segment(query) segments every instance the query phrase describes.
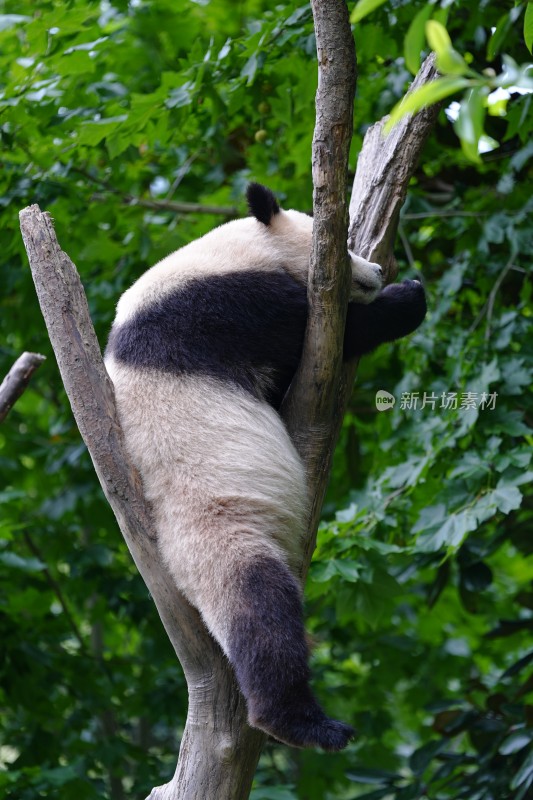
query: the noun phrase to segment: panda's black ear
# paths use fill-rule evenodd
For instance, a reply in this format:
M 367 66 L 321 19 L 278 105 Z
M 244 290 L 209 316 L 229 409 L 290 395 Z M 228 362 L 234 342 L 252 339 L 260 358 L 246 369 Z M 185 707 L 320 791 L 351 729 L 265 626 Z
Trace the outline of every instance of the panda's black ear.
M 250 213 L 259 221 L 268 226 L 271 221 L 273 216 L 280 212 L 280 208 L 275 196 L 271 190 L 264 186 L 258 183 L 250 183 L 247 189 L 246 196 Z

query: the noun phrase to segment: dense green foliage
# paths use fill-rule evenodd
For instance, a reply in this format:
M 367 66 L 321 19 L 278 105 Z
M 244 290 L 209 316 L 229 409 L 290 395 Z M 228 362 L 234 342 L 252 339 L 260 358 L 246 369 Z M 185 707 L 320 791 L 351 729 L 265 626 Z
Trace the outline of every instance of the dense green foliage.
M 0 305 L 0 375 L 24 349 L 43 352 L 49 357 L 0 430 L 0 675 L 0 794 L 10 800 L 141 797 L 171 775 L 187 704 L 184 679 L 143 584 L 123 544 L 70 413 L 34 293 L 18 228 L 18 210 L 34 201 L 52 213 L 60 241 L 79 268 L 102 345 L 119 295 L 146 266 L 234 213 L 244 212 L 241 192 L 252 177 L 273 186 L 287 206 L 311 208 L 310 150 L 313 126 L 316 61 L 310 9 L 300 0 L 224 2 L 220 0 L 83 0 L 79 2 L 4 0 L 0 17 L 0 94 L 2 253 Z M 533 783 L 532 579 L 531 430 L 531 230 L 531 94 L 490 95 L 495 87 L 478 76 L 477 93 L 449 97 L 409 191 L 396 248 L 402 277 L 423 270 L 431 311 L 418 333 L 363 360 L 341 440 L 306 596 L 309 627 L 315 638 L 313 680 L 329 711 L 356 725 L 360 736 L 346 752 L 334 756 L 267 745 L 257 775 L 253 800 L 338 799 L 524 800 Z M 351 167 L 355 164 L 365 129 L 400 100 L 426 46 L 425 22 L 436 22 L 450 74 L 465 78 L 464 65 L 489 81 L 530 58 L 532 5 L 504 2 L 362 1 L 371 12 L 356 24 L 359 76 Z M 393 410 L 378 411 L 374 400 L 379 389 L 396 396 Z M 449 122 L 451 100 L 461 102 L 460 124 Z M 171 202 L 201 204 L 192 211 Z

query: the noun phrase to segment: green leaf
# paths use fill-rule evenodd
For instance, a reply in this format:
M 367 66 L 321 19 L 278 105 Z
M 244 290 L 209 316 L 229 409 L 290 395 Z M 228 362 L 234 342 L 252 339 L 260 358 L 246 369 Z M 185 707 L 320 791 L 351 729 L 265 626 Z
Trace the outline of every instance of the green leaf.
M 357 23 L 380 6 L 384 4 L 387 0 L 359 0 L 352 12 L 350 19 L 351 23 Z
M 434 104 L 464 89 L 469 86 L 469 82 L 466 78 L 459 76 L 445 76 L 422 86 L 413 92 L 408 93 L 392 110 L 388 119 L 384 127 L 384 133 L 387 134 L 396 123 L 405 115 L 409 113 L 414 114 L 426 107 Z
M 80 43 L 69 48 L 64 51 L 64 55 L 70 54 L 76 51 L 93 51 L 96 47 L 104 42 L 107 42 L 108 38 L 107 36 L 103 37 L 99 37 L 93 41 Z
M 325 582 L 329 580 L 336 575 L 340 576 L 345 580 L 351 582 L 358 582 L 360 575 L 360 566 L 356 561 L 348 559 L 331 559 L 326 561 L 313 564 L 311 576 L 313 581 L 320 583 Z
M 8 567 L 19 569 L 26 572 L 36 572 L 41 571 L 46 568 L 46 565 L 37 558 L 24 558 L 13 552 L 4 552 L 0 554 L 0 563 L 5 565 Z
M 248 60 L 244 66 L 241 71 L 241 76 L 247 79 L 246 82 L 249 87 L 252 83 L 259 65 L 259 54 L 254 52 Z
M 117 127 L 127 120 L 127 115 L 122 115 L 112 118 L 105 118 L 95 122 L 85 123 L 79 128 L 78 139 L 78 144 L 96 145 L 117 129 Z
M 487 60 L 492 61 L 498 54 L 507 36 L 512 27 L 510 13 L 506 13 L 499 20 L 489 40 L 487 48 Z
M 476 529 L 478 525 L 478 520 L 473 510 L 469 508 L 455 514 L 450 515 L 446 521 L 435 531 L 427 534 L 423 534 L 418 538 L 416 546 L 417 551 L 424 552 L 436 552 L 444 548 L 455 550 L 461 545 L 467 533 Z
M 70 55 L 64 57 L 58 62 L 57 69 L 60 74 L 67 76 L 78 74 L 87 74 L 95 72 L 96 66 L 96 61 L 92 58 L 88 52 L 82 51 L 75 51 L 72 49 Z
M 360 576 L 360 569 L 358 563 L 352 560 L 343 559 L 343 560 L 335 560 L 335 566 L 338 573 L 340 575 L 346 580 L 350 582 L 357 582 Z
M 519 489 L 513 486 L 503 484 L 499 485 L 489 494 L 497 506 L 497 507 L 502 513 L 507 514 L 511 511 L 519 508 L 522 502 L 523 496 Z
M 533 749 L 525 758 L 520 767 L 514 776 L 511 785 L 511 789 L 517 789 L 522 784 L 532 779 L 533 775 Z
M 119 129 L 112 132 L 106 139 L 106 148 L 109 154 L 110 159 L 113 159 L 122 153 L 133 143 L 131 131 L 127 129 L 123 131 Z
M 530 53 L 533 53 L 533 2 L 529 1 L 527 4 L 524 19 L 524 39 L 527 47 Z
M 165 102 L 166 107 L 170 109 L 173 108 L 180 108 L 191 104 L 192 100 L 191 92 L 193 85 L 191 81 L 187 81 L 181 85 L 171 90 Z
M 476 162 L 480 162 L 479 148 L 480 140 L 483 134 L 483 126 L 486 112 L 485 101 L 487 90 L 485 87 L 476 87 L 467 93 L 461 102 L 458 117 L 454 124 L 454 128 L 460 140 L 463 151 L 469 160 Z
M 397 781 L 401 780 L 401 775 L 387 770 L 368 768 L 356 768 L 354 769 L 350 769 L 346 774 L 349 780 L 358 783 L 370 785 L 388 784 L 389 785 Z
M 520 730 L 514 732 L 503 741 L 498 750 L 501 755 L 508 755 L 519 751 L 531 743 L 533 736 L 533 732 L 528 732 L 524 730 Z
M 470 71 L 463 57 L 454 49 L 450 38 L 444 26 L 435 19 L 427 21 L 425 26 L 426 36 L 430 45 L 431 49 L 435 51 L 437 57 L 436 61 L 439 71 L 444 74 L 462 75 Z
M 510 89 L 518 88 L 528 90 L 533 90 L 533 72 L 532 65 L 528 63 L 519 66 L 515 60 L 506 54 L 502 55 L 503 70 L 493 81 L 494 86 Z
M 524 781 L 519 789 L 514 796 L 513 800 L 527 800 L 530 795 L 529 791 L 531 786 L 533 783 L 533 773 L 531 773 L 526 781 Z
M 403 552 L 403 548 L 395 544 L 390 544 L 379 540 L 372 536 L 360 536 L 357 541 L 357 546 L 364 551 L 374 551 L 382 555 L 386 555 Z
M 413 752 L 409 760 L 409 766 L 414 773 L 421 775 L 428 766 L 434 757 L 444 749 L 447 744 L 445 740 L 436 740 L 427 743 Z
M 507 107 L 510 96 L 503 93 L 495 92 L 487 97 L 488 105 L 487 109 L 490 116 L 501 117 L 507 117 Z
M 404 42 L 404 56 L 407 67 L 414 76 L 417 72 L 420 65 L 420 55 L 425 43 L 425 25 L 431 16 L 434 7 L 428 4 L 423 7 L 415 16 L 408 29 Z
M 250 800 L 296 800 L 297 796 L 289 787 L 273 786 L 268 786 L 254 789 L 251 791 Z
M 449 7 L 435 7 L 434 5 L 434 9 L 433 18 L 440 22 L 444 26 L 446 26 L 449 14 Z
M 436 54 L 438 56 L 445 53 L 453 48 L 451 40 L 445 27 L 439 22 L 435 20 L 428 20 L 425 27 L 426 35 L 429 44 L 431 48 Z
M 311 569 L 311 577 L 312 581 L 320 583 L 328 581 L 337 574 L 334 558 L 326 561 L 314 562 Z

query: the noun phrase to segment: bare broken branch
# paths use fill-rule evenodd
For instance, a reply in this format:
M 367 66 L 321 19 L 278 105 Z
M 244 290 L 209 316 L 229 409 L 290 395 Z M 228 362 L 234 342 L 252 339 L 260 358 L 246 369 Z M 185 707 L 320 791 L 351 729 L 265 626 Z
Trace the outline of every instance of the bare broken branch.
M 4 420 L 16 401 L 23 393 L 26 389 L 33 374 L 43 362 L 46 356 L 29 352 L 24 352 L 15 362 L 5 377 L 0 386 L 0 423 Z
M 409 182 L 418 163 L 422 149 L 436 121 L 441 105 L 437 104 L 422 110 L 417 115 L 405 114 L 386 136 L 383 131 L 388 117 L 382 119 L 367 130 L 358 160 L 350 203 L 349 248 L 361 256 L 382 265 L 390 282 L 397 275 L 397 267 L 393 254 L 393 247 L 401 208 L 404 202 Z M 424 84 L 436 79 L 438 75 L 432 53 L 422 65 L 410 88 L 410 94 Z

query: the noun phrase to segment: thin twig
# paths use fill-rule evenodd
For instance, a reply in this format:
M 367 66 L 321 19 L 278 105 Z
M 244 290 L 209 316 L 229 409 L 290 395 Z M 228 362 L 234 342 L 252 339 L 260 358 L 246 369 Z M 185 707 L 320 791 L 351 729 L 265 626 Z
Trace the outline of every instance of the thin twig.
M 73 633 L 79 644 L 82 651 L 86 651 L 86 646 L 80 631 L 71 613 L 60 586 L 51 573 L 47 565 L 44 555 L 38 546 L 34 541 L 28 531 L 23 531 L 23 537 L 29 549 L 32 553 L 44 566 L 42 572 L 60 605 L 67 621 Z
M 174 179 L 165 198 L 165 201 L 171 201 L 171 199 L 193 162 L 199 157 L 201 150 L 198 150 L 191 154 L 178 169 Z
M 485 217 L 490 214 L 487 212 L 473 212 L 449 210 L 440 210 L 442 211 L 432 210 L 433 211 L 411 213 L 409 212 L 402 214 L 401 217 L 404 220 L 410 220 L 423 219 L 433 217 Z
M 218 215 L 226 217 L 236 217 L 240 214 L 238 207 L 228 206 L 205 205 L 197 203 L 168 201 L 166 200 L 149 200 L 128 195 L 122 195 L 122 202 L 127 205 L 132 206 L 138 206 L 159 211 L 171 211 L 180 214 L 207 214 Z M 101 199 L 95 194 L 94 199 Z
M 162 200 L 145 199 L 136 196 L 121 192 L 104 179 L 93 175 L 80 167 L 76 167 L 72 169 L 87 179 L 99 185 L 109 193 L 119 197 L 124 204 L 131 206 L 137 206 L 160 211 L 169 211 L 182 214 L 210 214 L 228 217 L 236 217 L 239 213 L 239 208 L 232 206 L 220 206 L 208 204 L 170 201 L 166 199 Z M 91 198 L 98 201 L 103 201 L 108 199 L 105 194 L 95 193 Z
M 409 242 L 402 224 L 400 222 L 398 226 L 398 231 L 400 239 L 404 248 L 407 260 L 411 269 L 416 269 L 415 261 L 413 255 L 412 249 Z
M 503 281 L 513 266 L 513 262 L 515 253 L 513 253 L 511 257 L 498 277 L 488 297 L 487 304 L 487 316 L 486 327 L 484 337 L 485 343 L 489 342 L 491 331 L 491 324 L 494 305 L 496 296 Z
M 467 335 L 468 338 L 476 329 L 485 315 L 487 313 L 487 325 L 484 337 L 486 343 L 490 337 L 490 322 L 492 315 L 495 299 L 498 291 L 503 281 L 511 269 L 516 269 L 513 263 L 514 253 L 505 266 L 499 274 L 488 296 L 487 300 L 469 329 Z

